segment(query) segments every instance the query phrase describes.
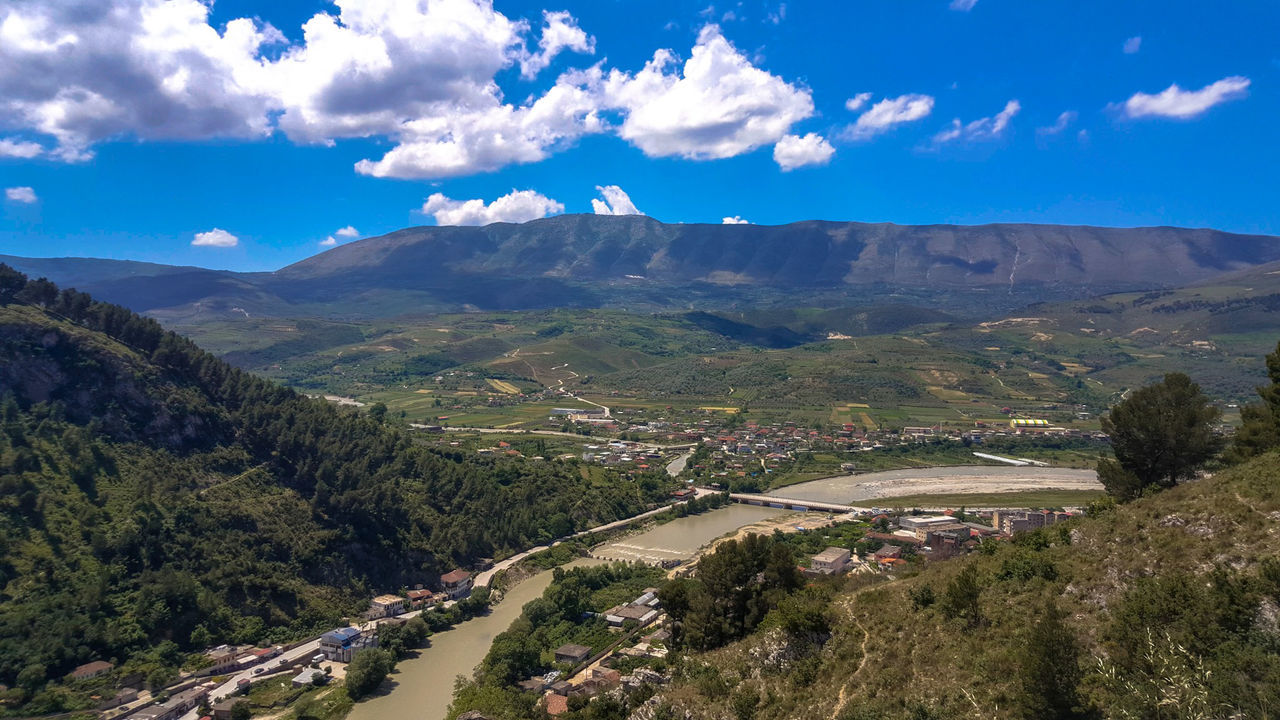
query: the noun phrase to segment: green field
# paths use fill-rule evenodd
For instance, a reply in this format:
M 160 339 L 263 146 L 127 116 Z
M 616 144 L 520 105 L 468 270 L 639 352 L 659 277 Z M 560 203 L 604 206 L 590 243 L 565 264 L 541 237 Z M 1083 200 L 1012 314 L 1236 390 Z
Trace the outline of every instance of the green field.
M 704 408 L 742 408 L 744 421 L 793 422 L 810 428 L 849 424 L 856 429 L 881 430 L 912 426 L 962 428 L 1004 425 L 1010 416 L 1037 418 L 1062 426 L 1096 431 L 1099 416 L 1126 391 L 1174 370 L 1189 372 L 1224 407 L 1246 401 L 1264 375 L 1260 356 L 1273 340 L 1261 315 L 1235 328 L 1215 320 L 1214 303 L 1239 303 L 1240 288 L 1197 288 L 1151 298 L 1135 293 L 1036 308 L 1033 316 L 979 323 L 924 324 L 895 331 L 805 342 L 791 347 L 764 347 L 708 323 L 678 312 L 642 314 L 604 309 L 432 315 L 363 324 L 310 320 L 260 319 L 192 326 L 182 330 L 243 366 L 309 392 L 331 393 L 384 404 L 409 421 L 490 427 L 548 427 L 548 409 L 573 403 L 555 395 L 566 392 L 616 408 L 624 420 L 684 419 Z M 783 313 L 745 313 L 738 320 L 787 323 L 792 330 L 821 335 L 824 327 L 844 333 L 858 324 L 836 310 L 810 308 Z M 1189 310 L 1169 312 L 1169 303 L 1183 303 Z

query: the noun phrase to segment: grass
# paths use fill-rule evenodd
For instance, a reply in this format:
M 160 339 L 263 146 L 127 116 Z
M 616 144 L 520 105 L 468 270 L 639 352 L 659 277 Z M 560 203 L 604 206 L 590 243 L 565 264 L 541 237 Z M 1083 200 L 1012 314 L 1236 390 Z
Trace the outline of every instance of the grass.
M 1198 482 L 1190 483 L 1042 533 L 1043 543 L 999 544 L 990 552 L 905 568 L 897 574 L 849 575 L 843 592 L 832 601 L 832 637 L 815 657 L 811 679 L 799 685 L 792 674 L 768 664 L 779 648 L 779 636 L 761 633 L 717 651 L 691 656 L 683 666 L 698 671 L 663 688 L 662 695 L 677 716 L 718 717 L 727 693 L 712 692 L 697 679 L 713 672 L 719 687 L 754 693 L 761 699 L 752 715 L 757 720 L 803 717 L 874 718 L 949 717 L 1016 718 L 1017 653 L 1036 610 L 1050 597 L 1067 613 L 1068 623 L 1082 648 L 1082 665 L 1092 674 L 1096 658 L 1104 657 L 1111 612 L 1140 578 L 1186 572 L 1205 579 L 1215 569 L 1229 567 L 1239 572 L 1256 572 L 1259 562 L 1280 552 L 1280 541 L 1271 518 L 1280 510 L 1280 456 L 1272 455 Z M 925 608 L 912 601 L 925 585 L 939 596 L 965 567 L 974 567 L 979 579 L 981 621 L 973 628 L 943 615 L 939 601 Z M 1006 571 L 1031 556 L 1052 564 L 1054 577 L 1010 577 Z M 1104 709 L 1114 705 L 1117 698 L 1094 688 Z M 889 498 L 878 501 L 894 507 L 911 498 Z M 970 495 L 962 503 L 972 508 L 982 496 Z M 1041 494 L 1040 501 L 1063 499 Z
M 1039 508 L 1078 507 L 1099 499 L 1104 493 L 1092 491 L 1042 490 L 1004 493 L 983 493 L 921 494 L 872 499 L 858 502 L 862 504 L 883 507 L 899 507 L 903 508 L 926 507 L 972 508 L 977 507 Z

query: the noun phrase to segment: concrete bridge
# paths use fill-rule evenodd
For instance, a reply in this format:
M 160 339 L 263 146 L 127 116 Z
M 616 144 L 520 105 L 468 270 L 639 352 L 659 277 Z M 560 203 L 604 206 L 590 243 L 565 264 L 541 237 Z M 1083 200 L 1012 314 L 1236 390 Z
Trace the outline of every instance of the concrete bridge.
M 811 500 L 793 499 L 760 494 L 730 493 L 729 498 L 734 501 L 745 504 L 799 511 L 811 511 L 833 513 L 871 512 L 871 508 L 822 502 Z

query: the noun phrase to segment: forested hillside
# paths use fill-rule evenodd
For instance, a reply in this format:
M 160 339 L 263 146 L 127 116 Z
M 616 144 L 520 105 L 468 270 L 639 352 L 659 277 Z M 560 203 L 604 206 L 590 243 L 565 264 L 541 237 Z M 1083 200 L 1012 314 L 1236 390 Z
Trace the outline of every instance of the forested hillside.
M 662 479 L 620 480 L 599 469 L 569 464 L 479 460 L 416 446 L 407 434 L 369 417 L 316 401 L 232 367 L 148 319 L 42 280 L 32 281 L 0 264 L 0 640 L 0 682 L 11 688 L 4 699 L 33 713 L 77 705 L 76 694 L 56 684 L 76 665 L 99 658 L 162 677 L 183 663 L 188 652 L 219 641 L 267 642 L 327 626 L 343 614 L 361 610 L 370 592 L 435 581 L 439 573 L 478 558 L 506 554 L 583 527 L 633 514 L 663 495 Z

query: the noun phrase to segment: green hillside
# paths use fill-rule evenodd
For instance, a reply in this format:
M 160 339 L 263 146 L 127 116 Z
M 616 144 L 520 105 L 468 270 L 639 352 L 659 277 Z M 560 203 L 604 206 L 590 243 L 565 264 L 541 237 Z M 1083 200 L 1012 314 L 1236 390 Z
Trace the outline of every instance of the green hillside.
M 258 643 L 283 641 L 327 626 L 364 608 L 370 593 L 435 582 L 440 573 L 483 557 L 500 557 L 580 528 L 632 515 L 665 495 L 662 477 L 629 482 L 604 469 L 517 460 L 485 460 L 416 445 L 406 434 L 369 417 L 309 398 L 236 369 L 147 318 L 0 267 L 0 652 L 0 709 L 30 714 L 85 707 L 94 686 L 62 681 L 71 668 L 94 659 L 113 661 L 121 672 L 141 671 L 162 682 L 190 660 L 189 653 L 219 642 Z
M 1218 474 L 1069 524 L 1037 531 L 962 559 L 935 563 L 893 578 L 854 575 L 829 604 L 830 633 L 799 637 L 775 627 L 719 650 L 691 655 L 676 663 L 674 684 L 659 690 L 659 717 L 756 718 L 830 717 L 839 719 L 1080 717 L 1131 718 L 1274 718 L 1280 705 L 1280 533 L 1280 456 L 1273 454 Z M 1028 710 L 1023 688 L 1028 666 L 1057 654 L 1053 674 L 1080 676 L 1080 713 Z M 1039 624 L 1047 601 L 1062 610 L 1061 623 L 1051 638 Z M 976 604 L 965 608 L 962 578 L 975 582 Z M 1079 648 L 1073 660 L 1057 651 L 1074 643 Z

